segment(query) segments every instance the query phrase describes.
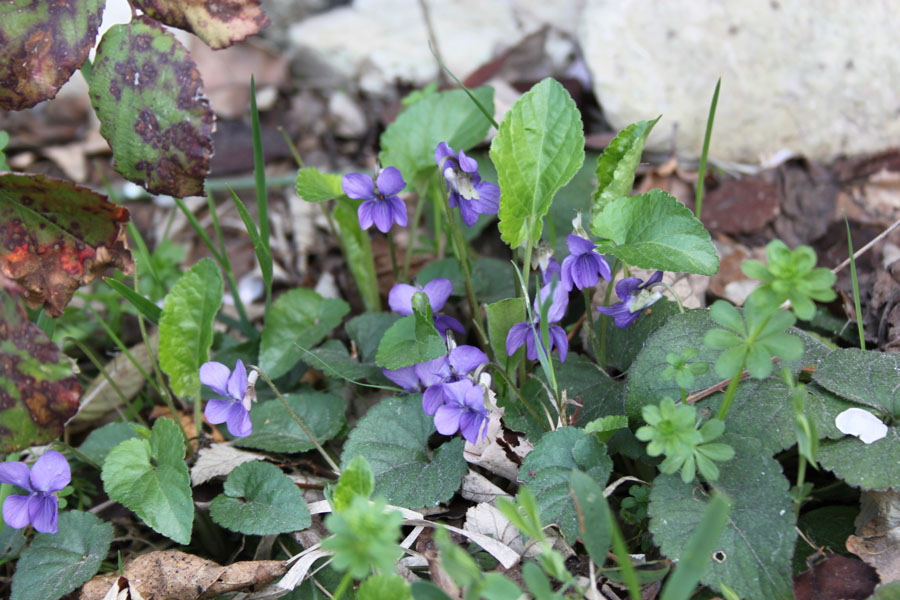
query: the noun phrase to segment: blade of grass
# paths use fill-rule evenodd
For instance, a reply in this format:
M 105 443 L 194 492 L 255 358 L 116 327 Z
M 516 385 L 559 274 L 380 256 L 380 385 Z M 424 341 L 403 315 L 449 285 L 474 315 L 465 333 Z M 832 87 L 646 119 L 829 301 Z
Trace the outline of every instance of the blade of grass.
M 103 277 L 104 281 L 130 303 L 146 318 L 156 325 L 158 325 L 161 314 L 161 308 L 148 300 L 140 294 L 117 280 L 107 277 Z
M 845 213 L 844 218 L 847 232 L 849 252 L 850 268 L 853 296 L 860 346 L 861 350 L 866 350 L 863 321 L 862 323 L 861 305 L 855 260 L 850 227 Z
M 493 116 L 471 92 L 467 86 L 459 79 L 455 75 L 445 64 L 438 55 L 433 45 L 429 42 L 429 48 L 438 63 L 445 72 L 459 85 L 478 108 L 479 110 L 495 128 L 499 130 L 499 124 L 494 120 Z
M 156 270 L 147 246 L 141 234 L 132 221 L 129 221 L 127 228 L 129 234 L 134 243 L 138 256 L 139 264 L 146 265 L 151 277 L 160 288 L 164 289 L 163 283 Z
M 704 183 L 708 153 L 713 125 L 721 83 L 721 76 L 717 82 L 710 106 L 707 122 L 703 146 L 698 170 L 695 203 L 695 214 L 698 220 L 701 218 L 702 202 L 704 191 Z
M 220 266 L 224 266 L 224 261 L 215 245 L 195 216 L 184 203 L 182 199 L 175 197 L 174 200 L 185 216 L 188 220 L 192 227 L 204 243 Z
M 259 237 L 266 250 L 267 264 L 260 262 L 265 286 L 266 299 L 265 305 L 267 313 L 271 302 L 272 282 L 272 270 L 268 213 L 268 202 L 266 185 L 265 166 L 261 137 L 258 108 L 256 103 L 255 80 L 251 75 L 251 93 L 250 98 L 253 152 L 254 160 L 254 174 L 259 225 Z
M 621 569 L 623 578 L 627 587 L 629 594 L 630 600 L 641 600 L 640 584 L 638 576 L 630 557 L 624 538 L 614 516 L 610 510 L 610 528 L 612 540 L 612 548 L 615 556 Z
M 272 261 L 268 243 L 263 237 L 262 231 L 257 229 L 252 218 L 243 202 L 233 189 L 228 188 L 237 209 L 250 237 L 259 263 L 266 288 L 266 305 L 268 310 L 271 293 L 272 269 Z M 259 218 L 261 225 L 263 218 L 261 214 Z
M 220 250 L 221 255 L 224 260 L 223 269 L 226 275 L 232 295 L 241 323 L 240 329 L 250 338 L 255 332 L 248 318 L 244 305 L 240 296 L 238 287 L 233 273 L 225 246 L 224 237 L 219 222 L 215 203 L 211 193 L 207 193 L 207 200 L 209 209 Z
M 161 396 L 162 392 L 141 364 L 135 359 L 130 350 L 113 330 L 90 304 L 85 304 L 86 307 L 113 341 L 118 348 L 120 352 L 124 353 L 129 360 L 155 390 Z
M 715 550 L 731 510 L 731 505 L 726 496 L 716 492 L 712 497 L 701 521 L 689 538 L 673 573 L 664 586 L 660 600 L 688 600 L 693 593 L 707 564 Z

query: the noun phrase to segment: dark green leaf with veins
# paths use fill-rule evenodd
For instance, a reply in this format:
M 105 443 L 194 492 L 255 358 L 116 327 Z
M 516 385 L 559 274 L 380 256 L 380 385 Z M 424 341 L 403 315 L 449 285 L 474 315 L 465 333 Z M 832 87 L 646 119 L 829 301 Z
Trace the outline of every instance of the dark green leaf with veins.
M 94 44 L 106 0 L 81 0 L 74 2 L 40 2 L 32 0 L 13 0 L 0 3 L 0 106 L 2 110 L 20 110 L 54 97 L 59 89 L 85 61 Z
M 36 535 L 30 547 L 23 552 L 15 570 L 12 583 L 12 600 L 44 600 L 61 597 L 87 581 L 97 572 L 106 556 L 113 538 L 113 526 L 92 514 L 78 511 L 67 511 L 59 516 L 59 531 L 53 534 L 41 533 Z
M 146 16 L 139 16 L 126 25 L 114 25 L 103 37 L 98 47 L 90 82 L 90 98 L 101 123 L 100 131 L 112 147 L 115 167 L 125 177 L 152 192 L 182 197 L 202 194 L 204 181 L 213 152 L 211 136 L 214 128 L 214 117 L 206 98 L 202 96 L 200 74 L 185 48 L 159 24 Z
M 780 465 L 752 439 L 729 434 L 722 439 L 736 450 L 736 458 L 722 465 L 720 477 L 714 488 L 723 491 L 734 501 L 734 507 L 713 554 L 713 560 L 708 561 L 700 578 L 702 583 L 718 589 L 724 584 L 731 588 L 744 600 L 787 600 L 793 598 L 790 561 L 796 537 L 794 515 L 788 482 L 782 474 Z M 703 518 L 710 496 L 700 483 L 685 483 L 675 475 L 660 475 L 653 482 L 649 510 L 651 519 L 650 530 L 664 555 L 672 559 L 683 559 L 688 540 Z

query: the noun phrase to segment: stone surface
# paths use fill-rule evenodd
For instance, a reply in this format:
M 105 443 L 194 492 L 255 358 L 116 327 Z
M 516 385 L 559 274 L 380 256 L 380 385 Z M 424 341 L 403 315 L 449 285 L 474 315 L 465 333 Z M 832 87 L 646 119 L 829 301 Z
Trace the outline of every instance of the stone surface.
M 718 77 L 723 77 L 710 154 L 713 159 L 757 164 L 786 149 L 814 159 L 828 161 L 841 154 L 871 153 L 896 145 L 900 137 L 900 92 L 894 83 L 900 80 L 900 47 L 896 42 L 900 14 L 892 3 L 861 3 L 850 0 L 823 0 L 813 3 L 796 0 L 745 1 L 739 0 L 697 0 L 693 2 L 668 2 L 664 0 L 588 0 L 582 20 L 579 39 L 594 81 L 594 88 L 608 121 L 616 128 L 664 114 L 646 146 L 651 150 L 674 151 L 683 156 L 700 156 L 709 103 Z
M 328 71 L 347 81 L 355 81 L 366 92 L 383 93 L 391 89 L 397 81 L 422 86 L 438 78 L 438 65 L 430 51 L 428 30 L 419 0 L 356 0 L 352 5 L 334 9 L 291 26 L 290 39 L 301 55 L 294 61 L 301 70 L 311 70 L 312 77 L 326 86 L 331 84 Z M 571 32 L 583 0 L 562 0 L 551 5 L 533 0 L 516 0 L 507 2 L 472 0 L 426 0 L 437 44 L 446 64 L 460 79 L 545 25 L 568 24 Z

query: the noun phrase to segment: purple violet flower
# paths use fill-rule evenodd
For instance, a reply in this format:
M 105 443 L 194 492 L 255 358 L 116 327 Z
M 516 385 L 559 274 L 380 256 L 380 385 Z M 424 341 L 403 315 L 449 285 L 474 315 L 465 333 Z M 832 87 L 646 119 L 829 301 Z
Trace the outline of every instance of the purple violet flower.
M 407 225 L 407 212 L 405 204 L 396 194 L 405 188 L 406 184 L 399 170 L 395 167 L 387 167 L 378 174 L 375 186 L 372 178 L 361 173 L 350 173 L 343 176 L 342 181 L 342 189 L 347 196 L 354 199 L 365 200 L 358 208 L 358 215 L 360 226 L 363 230 L 369 229 L 374 223 L 378 230 L 386 234 L 395 222 L 401 227 Z
M 58 500 L 54 493 L 66 487 L 71 479 L 70 467 L 64 456 L 56 450 L 48 450 L 35 462 L 30 471 L 25 462 L 0 462 L 0 482 L 15 485 L 27 491 L 29 495 L 11 495 L 6 498 L 2 507 L 3 518 L 6 524 L 15 529 L 23 528 L 30 523 L 34 526 L 35 530 L 42 533 L 56 533 L 58 529 Z
M 486 434 L 486 424 L 490 415 L 484 404 L 484 389 L 467 378 L 444 385 L 444 394 L 448 400 L 435 411 L 434 420 L 437 431 L 443 435 L 453 435 L 459 430 L 467 442 L 474 444 L 478 442 L 479 437 L 484 438 Z
M 615 325 L 621 329 L 629 328 L 646 308 L 662 297 L 660 292 L 651 292 L 647 289 L 652 285 L 662 280 L 663 271 L 656 271 L 644 284 L 641 279 L 634 277 L 623 278 L 616 283 L 615 288 L 617 295 L 621 301 L 609 307 L 599 306 L 597 310 L 606 315 L 614 318 Z
M 514 324 L 509 330 L 506 343 L 507 355 L 512 356 L 524 343 L 526 347 L 526 356 L 530 361 L 538 358 L 535 342 L 535 335 L 543 341 L 540 329 L 540 313 L 541 305 L 546 302 L 553 286 L 552 282 L 542 287 L 538 296 L 534 301 L 534 322 L 526 321 Z M 568 294 L 563 285 L 557 283 L 553 292 L 553 298 L 547 313 L 548 331 L 550 338 L 550 352 L 554 346 L 558 349 L 561 363 L 566 361 L 568 348 L 568 339 L 563 328 L 553 324 L 560 321 L 564 316 L 568 303 Z
M 478 218 L 478 214 L 497 214 L 499 208 L 500 188 L 492 183 L 482 180 L 478 172 L 478 165 L 476 161 L 460 150 L 458 156 L 446 142 L 440 142 L 436 148 L 435 153 L 435 159 L 447 184 L 450 207 L 459 207 L 463 222 L 468 226 L 474 225 Z
M 413 315 L 412 302 L 413 295 L 417 292 L 423 292 L 428 296 L 434 317 L 434 326 L 443 338 L 446 339 L 446 331 L 450 329 L 462 335 L 466 334 L 462 324 L 456 319 L 449 316 L 437 314 L 445 305 L 452 291 L 452 284 L 448 278 L 437 278 L 430 281 L 422 287 L 413 286 L 408 284 L 395 284 L 390 291 L 388 299 L 391 310 L 398 314 L 405 315 Z
M 423 391 L 423 409 L 426 414 L 433 416 L 440 406 L 448 400 L 446 393 L 446 385 L 460 380 L 480 366 L 488 362 L 488 357 L 479 349 L 473 346 L 461 345 L 451 350 L 447 356 L 395 370 L 383 369 L 383 374 L 390 380 L 411 392 Z
M 209 387 L 215 392 L 228 399 L 221 399 L 217 398 L 209 400 L 204 411 L 204 415 L 211 424 L 227 423 L 228 430 L 234 437 L 246 437 L 252 433 L 252 425 L 249 414 L 252 398 L 252 393 L 248 394 L 248 376 L 242 361 L 238 358 L 233 372 L 222 363 L 211 361 L 201 365 L 199 374 L 201 383 Z
M 581 290 L 596 285 L 601 275 L 606 282 L 611 280 L 612 274 L 609 266 L 605 259 L 596 250 L 596 243 L 575 234 L 568 234 L 567 243 L 570 254 L 563 261 L 561 269 L 562 284 L 567 291 L 571 291 L 574 286 Z

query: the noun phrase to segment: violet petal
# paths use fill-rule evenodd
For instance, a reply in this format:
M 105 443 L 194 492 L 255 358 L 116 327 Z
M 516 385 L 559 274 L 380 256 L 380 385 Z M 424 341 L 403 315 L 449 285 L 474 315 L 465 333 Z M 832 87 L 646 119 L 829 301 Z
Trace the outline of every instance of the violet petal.
M 454 435 L 459 429 L 459 424 L 461 411 L 458 405 L 452 405 L 444 404 L 437 409 L 434 416 L 434 423 L 437 431 L 443 435 Z
M 51 492 L 62 490 L 71 480 L 71 473 L 69 464 L 62 454 L 54 450 L 48 450 L 36 461 L 31 470 L 30 478 L 34 491 Z
M 446 339 L 446 331 L 449 329 L 461 335 L 465 335 L 465 329 L 461 322 L 454 318 L 446 315 L 438 315 L 434 317 L 434 325 L 440 335 Z
M 345 194 L 352 199 L 366 200 L 374 198 L 374 188 L 372 178 L 361 173 L 350 173 L 343 176 L 342 181 L 342 189 Z
M 228 397 L 238 401 L 242 400 L 246 393 L 248 385 L 248 380 L 246 368 L 240 359 L 237 359 L 235 367 L 228 381 Z
M 439 407 L 445 403 L 445 397 L 443 391 L 444 384 L 438 383 L 427 388 L 423 395 L 423 409 L 426 414 L 430 416 L 434 416 Z
M 440 142 L 435 149 L 435 160 L 438 166 L 442 171 L 447 168 L 448 164 L 443 161 L 447 158 L 449 158 L 456 160 L 456 155 L 446 142 Z
M 31 486 L 30 472 L 28 467 L 24 462 L 16 461 L 12 462 L 4 462 L 0 463 L 0 482 L 15 485 L 31 492 L 33 490 Z
M 395 221 L 398 226 L 405 227 L 408 223 L 407 209 L 405 203 L 397 196 L 390 196 L 385 199 L 391 205 L 394 223 Z
M 373 208 L 376 204 L 374 200 L 367 200 L 360 205 L 358 209 L 358 218 L 361 230 L 368 230 L 374 224 L 373 215 Z
M 232 400 L 212 399 L 208 401 L 204 410 L 204 415 L 208 422 L 215 425 L 223 423 L 227 420 L 231 406 L 238 403 Z
M 412 305 L 412 301 L 413 295 L 421 290 L 409 284 L 398 283 L 391 288 L 388 298 L 390 308 L 394 312 L 401 315 L 408 315 L 413 314 Z
M 449 364 L 457 374 L 466 375 L 478 367 L 489 362 L 487 355 L 479 349 L 470 345 L 460 345 L 453 349 L 449 355 Z
M 436 278 L 425 284 L 423 290 L 428 297 L 433 312 L 438 312 L 444 307 L 452 292 L 453 287 L 451 281 L 445 278 Z
M 528 322 L 519 322 L 511 327 L 507 335 L 506 346 L 507 355 L 512 356 L 526 341 L 526 337 L 531 335 L 531 328 Z
M 477 172 L 478 168 L 477 161 L 470 157 L 466 155 L 464 151 L 460 150 L 458 154 L 458 160 L 461 170 L 467 173 L 473 173 Z
M 4 500 L 2 510 L 4 522 L 11 527 L 15 529 L 23 528 L 29 524 L 29 504 L 30 496 L 16 495 L 10 495 Z
M 229 396 L 228 391 L 228 382 L 231 372 L 229 368 L 221 363 L 213 361 L 209 361 L 200 366 L 199 377 L 201 383 L 209 387 L 216 393 L 223 396 Z
M 58 529 L 58 500 L 55 496 L 48 494 L 40 494 L 31 498 L 29 503 L 28 510 L 30 520 L 36 531 L 43 533 L 57 533 Z
M 408 391 L 416 391 L 419 387 L 419 379 L 416 374 L 414 366 L 408 366 L 396 370 L 382 369 L 384 376 L 404 389 Z
M 377 177 L 377 183 L 378 191 L 381 195 L 386 196 L 397 194 L 405 188 L 406 184 L 398 168 L 390 166 L 382 170 Z
M 236 402 L 230 407 L 227 419 L 227 427 L 229 432 L 236 437 L 246 437 L 252 433 L 252 423 L 250 417 L 249 411 L 245 410 L 242 404 Z
M 559 352 L 560 358 L 560 362 L 565 362 L 568 350 L 568 339 L 564 329 L 557 325 L 551 325 L 549 328 L 549 334 L 552 341 L 551 347 L 554 344 Z
M 389 201 L 379 199 L 372 202 L 372 218 L 377 229 L 383 233 L 387 233 L 393 224 L 394 220 L 393 209 Z

